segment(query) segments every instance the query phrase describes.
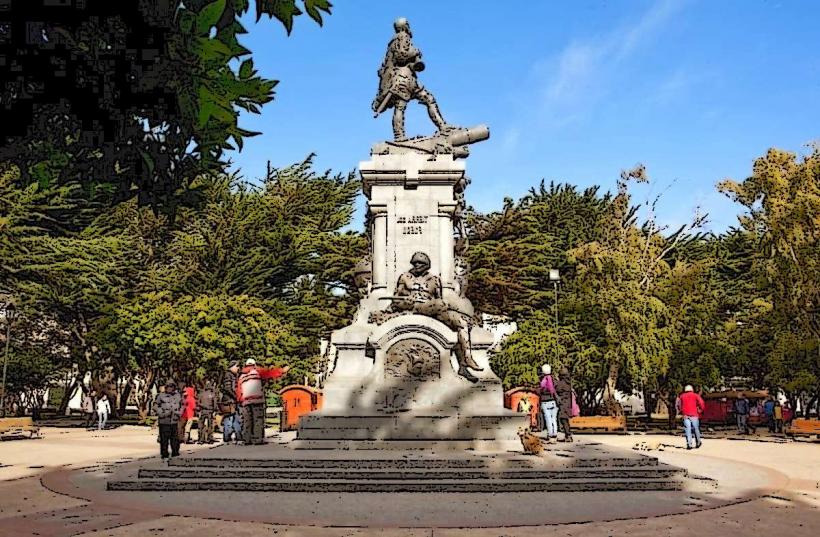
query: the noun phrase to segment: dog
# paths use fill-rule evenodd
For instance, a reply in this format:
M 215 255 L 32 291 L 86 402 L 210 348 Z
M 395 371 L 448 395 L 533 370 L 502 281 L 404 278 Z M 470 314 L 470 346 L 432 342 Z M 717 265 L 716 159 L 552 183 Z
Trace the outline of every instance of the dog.
M 665 444 L 659 441 L 655 440 L 651 440 L 647 441 L 641 441 L 635 444 L 632 449 L 640 451 L 664 451 L 664 447 L 674 447 L 671 445 Z
M 518 430 L 518 435 L 521 441 L 525 454 L 539 455 L 544 449 L 540 438 L 535 435 L 527 428 L 520 427 Z

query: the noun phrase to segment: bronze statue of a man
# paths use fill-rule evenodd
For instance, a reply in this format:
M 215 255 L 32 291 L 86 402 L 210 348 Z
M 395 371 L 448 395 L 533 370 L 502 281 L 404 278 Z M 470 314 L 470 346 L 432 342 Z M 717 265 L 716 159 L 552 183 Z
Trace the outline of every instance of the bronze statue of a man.
M 437 319 L 457 333 L 458 342 L 455 352 L 459 367 L 458 374 L 472 382 L 479 380 L 469 372 L 468 368 L 478 371 L 483 369 L 473 361 L 469 340 L 469 325 L 464 315 L 458 312 L 451 310 L 443 299 L 441 279 L 436 275 L 430 273 L 430 258 L 422 252 L 415 252 L 411 259 L 412 268 L 398 278 L 396 290 L 396 297 L 393 301 L 391 309 L 395 311 L 408 311 Z
M 372 104 L 376 117 L 390 106 L 394 108 L 392 123 L 395 141 L 403 141 L 407 139 L 405 131 L 404 116 L 407 105 L 410 100 L 417 100 L 426 105 L 430 118 L 441 133 L 452 129 L 444 120 L 433 95 L 418 82 L 416 73 L 424 70 L 424 64 L 421 60 L 421 53 L 412 43 L 412 35 L 407 18 L 398 18 L 394 24 L 395 34 L 389 43 L 384 61 L 378 72 L 380 83 L 378 93 Z

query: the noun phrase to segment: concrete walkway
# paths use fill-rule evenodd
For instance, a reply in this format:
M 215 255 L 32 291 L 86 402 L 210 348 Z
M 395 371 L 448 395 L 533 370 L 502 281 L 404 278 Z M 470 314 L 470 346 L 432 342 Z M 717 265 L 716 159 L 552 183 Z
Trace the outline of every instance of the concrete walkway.
M 351 527 L 319 527 L 302 524 L 260 523 L 252 520 L 282 521 L 287 518 L 287 505 L 254 501 L 252 506 L 221 506 L 220 511 L 235 512 L 241 516 L 214 518 L 203 508 L 198 516 L 169 516 L 152 509 L 131 508 L 118 497 L 76 486 L 96 473 L 110 471 L 105 463 L 123 461 L 156 453 L 155 433 L 145 428 L 124 428 L 102 432 L 46 430 L 44 440 L 0 442 L 0 464 L 9 466 L 0 469 L 0 508 L 0 535 L 101 535 L 124 536 L 171 534 L 182 536 L 224 535 L 233 537 L 247 535 L 323 536 L 364 535 L 430 536 L 571 535 L 629 535 L 633 537 L 661 535 L 743 535 L 766 532 L 801 536 L 820 534 L 820 445 L 804 443 L 773 443 L 738 440 L 706 440 L 702 449 L 686 451 L 680 438 L 668 436 L 604 436 L 586 437 L 610 445 L 628 448 L 647 438 L 675 446 L 651 453 L 667 463 L 684 467 L 694 474 L 724 473 L 723 482 L 731 481 L 738 491 L 737 504 L 706 509 L 696 505 L 686 506 L 691 512 L 677 515 L 652 516 L 653 498 L 630 493 L 573 493 L 550 500 L 523 493 L 513 500 L 537 513 L 553 514 L 556 523 L 578 510 L 608 512 L 619 503 L 645 503 L 646 512 L 626 520 L 594 521 L 569 524 L 527 525 L 482 523 L 483 529 L 379 527 L 380 511 L 403 509 L 403 502 L 420 501 L 411 494 L 398 497 L 387 495 L 378 502 L 370 502 L 371 517 Z M 301 497 L 302 502 L 312 502 L 317 515 L 335 509 L 332 499 L 317 494 Z M 443 494 L 433 504 L 440 513 L 458 506 L 452 495 Z M 510 499 L 498 496 L 486 505 L 488 513 Z M 363 509 L 368 507 L 366 494 L 360 496 Z M 56 466 L 67 463 L 72 466 L 56 472 Z M 423 526 L 426 520 L 418 520 L 413 526 Z M 204 507 L 190 501 L 194 509 Z M 92 466 L 83 472 L 76 467 Z

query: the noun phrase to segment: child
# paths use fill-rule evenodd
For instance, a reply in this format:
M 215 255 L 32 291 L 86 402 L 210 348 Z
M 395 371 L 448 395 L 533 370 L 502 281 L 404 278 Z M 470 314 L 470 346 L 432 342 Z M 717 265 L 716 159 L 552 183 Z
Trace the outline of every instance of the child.
M 783 410 L 781 405 L 779 401 L 775 401 L 775 404 L 773 410 L 773 415 L 775 424 L 774 428 L 776 433 L 783 433 Z

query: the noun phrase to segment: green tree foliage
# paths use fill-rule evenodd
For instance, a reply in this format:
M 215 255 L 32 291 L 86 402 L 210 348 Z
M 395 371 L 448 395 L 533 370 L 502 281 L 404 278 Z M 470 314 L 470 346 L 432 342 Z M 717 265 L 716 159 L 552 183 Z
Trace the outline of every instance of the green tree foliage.
M 784 389 L 792 401 L 810 399 L 810 407 L 820 399 L 820 253 L 820 149 L 814 146 L 811 153 L 800 159 L 793 153 L 772 149 L 754 162 L 752 175 L 741 182 L 726 180 L 718 188 L 746 208 L 747 212 L 740 216 L 740 224 L 745 233 L 756 238 L 759 255 L 755 256 L 750 271 L 755 279 L 756 287 L 751 303 L 756 311 L 756 339 L 770 344 L 758 350 L 758 357 L 768 357 L 765 383 Z M 756 370 L 759 374 L 763 368 L 757 366 Z
M 507 198 L 502 211 L 483 215 L 471 211 L 468 217 L 471 246 L 467 253 L 471 268 L 468 293 L 477 308 L 487 313 L 508 315 L 518 319 L 537 309 L 548 307 L 553 303 L 552 285 L 549 279 L 549 268 L 557 268 L 567 271 L 572 269 L 566 258 L 569 250 L 594 238 L 603 212 L 609 201 L 609 195 L 598 196 L 598 188 L 590 188 L 580 193 L 573 185 L 550 184 L 547 188 L 542 181 L 538 188 L 534 188 L 517 203 Z
M 4 104 L 4 120 L 0 126 L 0 160 L 18 164 L 25 185 L 55 179 L 64 184 L 77 180 L 91 193 L 106 192 L 115 202 L 138 196 L 139 202 L 174 210 L 178 188 L 187 186 L 198 175 L 222 170 L 224 150 L 242 147 L 243 138 L 257 134 L 241 128 L 238 123 L 240 110 L 256 113 L 273 98 L 276 81 L 263 78 L 255 70 L 250 52 L 238 40 L 245 31 L 240 18 L 251 9 L 250 0 L 185 0 L 127 1 L 89 0 L 65 5 L 44 0 L 12 0 L 0 13 L 0 54 L 10 62 L 0 71 L 0 99 Z M 295 0 L 256 0 L 257 19 L 265 14 L 278 20 L 290 34 L 294 18 L 304 13 Z M 301 4 L 309 17 L 320 24 L 331 6 L 326 0 L 304 0 Z

